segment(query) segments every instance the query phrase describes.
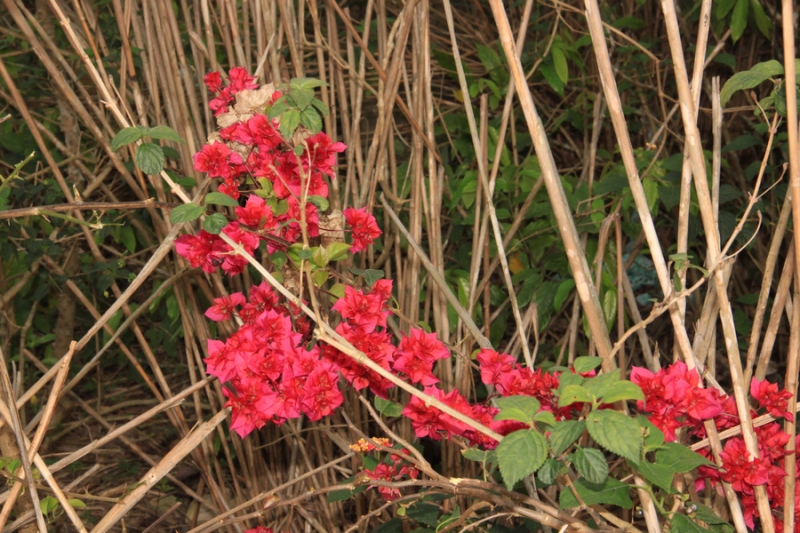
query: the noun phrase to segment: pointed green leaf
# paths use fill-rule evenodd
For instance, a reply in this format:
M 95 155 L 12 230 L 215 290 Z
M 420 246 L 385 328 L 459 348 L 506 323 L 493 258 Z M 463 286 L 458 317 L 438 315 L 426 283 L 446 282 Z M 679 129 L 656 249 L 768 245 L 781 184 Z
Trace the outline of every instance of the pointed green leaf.
M 644 433 L 644 444 L 645 452 L 650 451 L 659 447 L 664 443 L 665 439 L 663 432 L 656 426 L 649 421 L 645 416 L 642 415 L 636 418 L 636 419 Z
M 653 484 L 671 493 L 675 492 L 672 486 L 676 471 L 669 466 L 659 463 L 652 464 L 645 460 L 639 463 L 633 463 L 637 471 L 647 480 Z
M 222 230 L 222 229 L 228 225 L 228 220 L 223 214 L 219 213 L 213 213 L 204 220 L 203 225 L 203 229 L 207 232 L 211 234 L 218 235 Z
M 578 385 L 567 385 L 561 392 L 558 404 L 559 408 L 568 406 L 574 403 L 583 403 L 592 402 L 594 399 L 592 395 L 584 388 Z
M 323 126 L 322 119 L 319 113 L 312 105 L 300 111 L 300 122 L 313 134 L 319 133 L 322 129 Z
M 196 204 L 183 204 L 173 209 L 170 215 L 170 221 L 174 224 L 189 222 L 199 218 L 205 211 L 203 207 Z
M 602 451 L 594 448 L 578 448 L 572 456 L 573 463 L 580 475 L 588 481 L 598 484 L 604 483 L 608 476 L 608 463 Z
M 537 478 L 546 485 L 552 485 L 555 481 L 563 464 L 553 459 L 547 459 L 537 473 Z
M 153 139 L 165 140 L 181 143 L 184 141 L 181 137 L 176 131 L 169 127 L 161 125 L 148 129 L 145 134 Z
M 784 74 L 784 68 L 782 64 L 774 59 L 769 61 L 758 63 L 748 70 L 734 74 L 724 85 L 720 93 L 720 103 L 724 107 L 736 91 L 753 88 L 770 78 Z
M 403 410 L 403 406 L 394 402 L 375 396 L 374 401 L 375 406 L 378 412 L 388 417 L 396 417 L 400 416 Z
M 556 292 L 553 303 L 554 311 L 559 312 L 564 303 L 567 299 L 572 290 L 575 286 L 575 282 L 574 279 L 568 279 L 562 282 L 561 282 Z
M 131 127 L 125 128 L 119 131 L 112 140 L 109 148 L 113 151 L 117 150 L 121 147 L 136 142 L 144 136 L 146 129 L 140 126 Z
M 326 104 L 320 100 L 315 98 L 311 101 L 311 105 L 316 108 L 323 117 L 328 116 L 329 112 L 328 108 Z
M 528 396 L 510 396 L 497 399 L 497 406 L 501 411 L 493 418 L 496 420 L 514 420 L 525 423 L 530 424 L 542 405 L 536 398 Z
M 307 109 L 314 97 L 314 93 L 313 89 L 297 89 L 292 91 L 291 94 L 296 104 L 297 109 L 301 111 Z
M 295 109 L 289 109 L 283 113 L 280 119 L 280 132 L 285 139 L 289 139 L 294 133 L 300 123 L 300 112 Z
M 557 423 L 555 417 L 552 412 L 546 411 L 541 411 L 534 416 L 534 422 L 548 425 L 552 427 Z
M 630 487 L 623 483 L 612 478 L 607 478 L 603 484 L 595 484 L 581 478 L 573 482 L 576 491 L 586 505 L 616 505 L 625 508 L 631 508 L 633 504 L 629 496 Z M 571 490 L 567 487 L 562 487 L 559 499 L 560 508 L 572 508 L 580 505 Z
M 146 174 L 151 175 L 157 175 L 162 171 L 164 162 L 164 156 L 162 148 L 158 145 L 154 143 L 143 143 L 137 147 L 135 154 L 135 162 L 139 169 Z
M 327 246 L 326 250 L 331 261 L 335 261 L 343 259 L 347 256 L 347 253 L 350 248 L 350 245 L 342 242 L 333 242 Z
M 734 43 L 736 43 L 742 35 L 746 27 L 749 7 L 749 0 L 737 0 L 731 19 L 731 36 Z
M 598 357 L 581 356 L 576 358 L 573 363 L 573 367 L 576 373 L 580 374 L 588 372 L 597 368 L 602 364 L 602 358 Z
M 643 438 L 640 426 L 634 419 L 612 410 L 596 410 L 587 415 L 586 426 L 590 436 L 604 448 L 634 462 L 640 462 Z
M 550 431 L 549 439 L 550 445 L 553 455 L 557 457 L 565 451 L 578 439 L 585 429 L 585 425 L 584 421 L 574 420 L 560 421 L 555 424 Z
M 620 380 L 620 373 L 619 369 L 615 369 L 610 372 L 604 373 L 592 378 L 587 378 L 582 387 L 595 398 L 600 398 L 610 390 L 612 386 Z
M 672 519 L 670 531 L 672 533 L 709 533 L 711 530 L 701 527 L 684 515 L 675 513 Z
M 524 430 L 511 433 L 501 441 L 496 450 L 499 468 L 507 488 L 511 490 L 518 481 L 536 472 L 543 463 L 547 457 L 547 442 L 541 434 L 533 430 Z
M 562 83 L 566 84 L 569 78 L 569 72 L 566 57 L 561 46 L 553 45 L 551 51 L 554 67 L 557 74 Z
M 639 386 L 629 381 L 628 380 L 615 382 L 611 387 L 601 398 L 603 403 L 610 404 L 620 401 L 627 400 L 645 400 L 644 396 Z
M 665 443 L 656 453 L 656 463 L 668 466 L 679 473 L 683 473 L 688 472 L 700 466 L 715 466 L 712 462 L 685 446 L 675 443 Z
M 231 197 L 223 193 L 215 191 L 208 193 L 205 197 L 205 205 L 220 205 L 232 207 L 238 207 L 239 205 L 238 201 Z

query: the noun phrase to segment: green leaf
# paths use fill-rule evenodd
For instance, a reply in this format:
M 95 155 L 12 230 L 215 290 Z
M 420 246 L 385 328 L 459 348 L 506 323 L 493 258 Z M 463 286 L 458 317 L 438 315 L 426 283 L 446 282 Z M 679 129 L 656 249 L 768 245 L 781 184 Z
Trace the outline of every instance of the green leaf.
M 541 434 L 533 430 L 524 430 L 512 433 L 504 438 L 496 449 L 499 468 L 507 488 L 511 490 L 518 481 L 536 472 L 543 463 L 547 457 L 547 442 Z
M 715 512 L 710 508 L 698 502 L 693 502 L 697 507 L 695 515 L 696 518 L 701 521 L 711 525 L 720 525 L 727 524 L 729 523 L 717 516 Z
M 270 109 L 268 116 L 268 118 L 273 119 L 279 119 L 284 113 L 290 109 L 289 103 L 287 100 L 286 95 L 284 95 L 275 102 Z
M 325 267 L 329 263 L 330 259 L 326 250 L 321 246 L 315 247 L 312 255 L 311 260 L 316 266 L 321 267 Z
M 643 415 L 636 418 L 636 419 L 644 433 L 644 442 L 645 452 L 650 451 L 662 445 L 665 439 L 663 432 L 653 424 Z
M 69 502 L 70 506 L 76 509 L 83 509 L 87 507 L 85 503 L 81 500 L 76 498 L 71 498 L 69 499 L 68 500 L 68 504 Z
M 328 116 L 329 112 L 328 108 L 326 104 L 320 100 L 315 98 L 311 101 L 311 105 L 316 108 L 323 117 Z
M 595 410 L 588 415 L 586 421 L 586 427 L 593 439 L 606 449 L 634 462 L 640 462 L 643 442 L 641 428 L 635 420 L 618 412 L 609 410 Z
M 600 484 L 604 483 L 608 476 L 608 463 L 602 451 L 594 448 L 578 448 L 572 456 L 572 461 L 576 468 L 579 474 L 592 483 Z
M 312 273 L 312 279 L 316 287 L 320 287 L 329 279 L 329 274 L 328 270 L 320 269 Z
M 611 387 L 601 398 L 603 403 L 610 404 L 624 400 L 645 400 L 644 396 L 639 386 L 629 381 L 628 380 L 615 382 Z
M 758 0 L 750 0 L 750 6 L 752 10 L 756 24 L 759 30 L 765 37 L 769 38 L 771 37 L 772 25 L 770 18 L 766 14 L 763 8 Z
M 528 396 L 510 396 L 497 399 L 497 406 L 501 411 L 493 418 L 496 420 L 514 420 L 531 425 L 533 419 L 538 412 L 541 406 L 540 402 L 535 398 Z
M 684 515 L 675 513 L 673 516 L 670 531 L 672 533 L 708 533 L 710 530 L 701 527 Z
M 295 109 L 289 109 L 283 113 L 280 119 L 280 132 L 285 139 L 290 138 L 294 133 L 300 123 L 300 112 Z
M 207 232 L 211 234 L 217 235 L 221 232 L 223 228 L 227 226 L 228 220 L 223 214 L 219 213 L 213 213 L 207 217 L 203 222 L 203 229 Z
M 136 248 L 136 238 L 135 233 L 132 226 L 126 225 L 121 228 L 120 232 L 120 236 L 121 240 L 127 251 L 131 254 L 135 252 Z
M 611 371 L 604 373 L 592 378 L 587 378 L 582 387 L 594 398 L 600 398 L 610 390 L 612 386 L 620 380 L 620 372 L 618 368 Z
M 403 529 L 403 519 L 396 517 L 380 525 L 373 529 L 371 533 L 402 533 Z
M 170 215 L 170 221 L 174 224 L 189 222 L 199 218 L 205 211 L 203 207 L 193 203 L 181 205 L 173 209 Z
M 602 358 L 600 357 L 581 356 L 576 358 L 573 363 L 573 367 L 576 374 L 582 374 L 588 372 L 597 368 L 602 364 Z
M 318 111 L 313 106 L 309 106 L 300 112 L 300 123 L 308 129 L 313 134 L 319 133 L 323 127 L 322 119 Z
M 299 90 L 309 89 L 313 89 L 328 84 L 316 78 L 292 78 L 290 81 L 290 86 L 295 89 L 301 89 Z
M 374 400 L 374 404 L 378 412 L 388 417 L 396 417 L 400 416 L 403 410 L 403 406 L 394 402 L 375 396 Z
M 769 61 L 758 63 L 748 70 L 734 74 L 724 85 L 720 93 L 720 103 L 724 107 L 736 91 L 749 89 L 755 87 L 770 78 L 784 74 L 784 68 L 782 64 L 774 59 Z
M 181 143 L 184 141 L 181 137 L 176 131 L 169 127 L 161 125 L 149 129 L 146 131 L 146 135 L 154 139 L 165 140 Z
M 154 143 L 143 143 L 137 147 L 135 155 L 135 161 L 138 168 L 147 175 L 157 175 L 162 171 L 164 162 L 164 156 L 162 148 L 158 145 Z
M 569 73 L 567 61 L 563 49 L 559 46 L 554 45 L 551 49 L 551 53 L 556 74 L 563 84 L 566 84 L 569 78 Z
M 551 459 L 547 459 L 537 473 L 537 478 L 546 485 L 552 485 L 555 481 L 563 464 L 552 458 Z
M 329 290 L 329 291 L 336 299 L 343 297 L 345 292 L 345 285 L 340 283 L 335 283 Z
M 659 487 L 671 493 L 675 492 L 672 486 L 676 471 L 672 468 L 666 465 L 658 463 L 653 464 L 644 460 L 639 463 L 633 463 L 639 473 L 650 482 Z
M 135 142 L 142 138 L 145 134 L 146 129 L 140 126 L 131 127 L 125 128 L 119 131 L 111 141 L 110 148 L 112 151 L 116 151 L 121 147 Z
M 552 412 L 546 411 L 541 411 L 534 416 L 534 422 L 545 424 L 553 427 L 556 423 L 555 417 Z
M 656 180 L 649 178 L 642 179 L 642 183 L 646 198 L 649 209 L 651 213 L 655 213 L 659 197 L 658 188 L 658 183 Z
M 480 462 L 484 464 L 496 461 L 496 454 L 494 450 L 481 450 L 477 448 L 468 448 L 464 450 L 463 449 L 462 454 L 464 458 L 473 461 Z
M 307 109 L 314 97 L 314 93 L 313 89 L 303 89 L 292 90 L 291 94 L 296 104 L 298 110 L 302 111 Z
M 577 374 L 573 374 L 572 372 L 563 372 L 559 378 L 559 392 L 563 391 L 567 386 L 572 385 L 582 385 L 586 379 Z
M 581 478 L 573 482 L 576 491 L 583 501 L 587 506 L 599 504 L 604 505 L 616 505 L 625 508 L 631 508 L 633 504 L 629 496 L 630 486 L 612 478 L 608 478 L 603 484 L 595 484 Z M 580 505 L 571 490 L 567 487 L 562 487 L 559 498 L 559 504 L 561 508 L 572 508 Z
M 574 279 L 569 279 L 560 283 L 555 296 L 553 304 L 554 311 L 559 312 L 564 303 L 575 286 L 575 282 Z
M 540 66 L 540 70 L 545 79 L 554 91 L 560 96 L 564 97 L 564 84 L 558 75 L 553 64 L 550 62 L 545 61 Z
M 40 508 L 43 514 L 47 515 L 59 507 L 58 499 L 52 496 L 46 496 L 40 500 Z
M 574 403 L 589 403 L 594 401 L 593 397 L 584 387 L 577 385 L 567 385 L 561 392 L 558 404 L 559 408 L 568 406 Z
M 239 205 L 238 201 L 231 197 L 223 193 L 215 191 L 208 193 L 205 197 L 205 205 L 220 205 L 232 207 L 238 207 Z
M 438 506 L 431 504 L 421 502 L 417 502 L 407 508 L 406 515 L 409 517 L 422 524 L 433 527 L 437 526 L 438 519 L 440 510 Z
M 585 422 L 581 420 L 568 420 L 566 421 L 560 421 L 555 424 L 550 431 L 549 440 L 551 450 L 554 456 L 559 456 L 565 451 L 578 439 L 585 429 Z
M 306 199 L 322 211 L 326 211 L 329 207 L 329 202 L 325 197 L 321 196 L 310 196 Z
M 327 246 L 326 250 L 331 261 L 335 261 L 343 259 L 347 257 L 347 253 L 350 248 L 350 245 L 342 242 L 333 242 Z
M 714 464 L 702 456 L 685 446 L 675 443 L 665 443 L 662 448 L 656 452 L 656 463 L 671 467 L 675 472 L 682 473 L 688 472 L 700 466 L 714 466 Z
M 375 282 L 383 278 L 386 273 L 382 270 L 368 269 L 364 270 L 352 268 L 347 269 L 355 275 L 363 277 L 367 284 L 371 288 Z
M 738 0 L 733 10 L 731 21 L 731 36 L 734 43 L 736 43 L 742 35 L 747 25 L 747 18 L 749 6 L 749 0 Z

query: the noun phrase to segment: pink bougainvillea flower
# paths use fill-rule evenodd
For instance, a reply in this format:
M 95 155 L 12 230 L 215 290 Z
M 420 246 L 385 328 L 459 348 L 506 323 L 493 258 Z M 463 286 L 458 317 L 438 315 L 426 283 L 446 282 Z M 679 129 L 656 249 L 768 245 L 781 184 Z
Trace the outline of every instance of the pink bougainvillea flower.
M 791 421 L 792 417 L 788 410 L 788 400 L 793 396 L 790 390 L 779 391 L 777 384 L 770 383 L 766 381 L 759 381 L 753 378 L 750 387 L 750 393 L 752 397 L 758 401 L 761 408 L 766 408 L 769 413 L 777 417 L 781 417 Z
M 351 252 L 355 253 L 365 249 L 379 237 L 382 233 L 378 226 L 374 216 L 368 213 L 366 207 L 359 209 L 351 208 L 343 210 L 343 214 L 348 225 L 352 226 L 352 239 Z
M 236 292 L 227 297 L 218 298 L 214 299 L 214 305 L 206 311 L 205 316 L 214 321 L 219 321 L 228 320 L 235 311 L 236 307 L 244 305 L 246 303 L 246 299 L 242 293 Z

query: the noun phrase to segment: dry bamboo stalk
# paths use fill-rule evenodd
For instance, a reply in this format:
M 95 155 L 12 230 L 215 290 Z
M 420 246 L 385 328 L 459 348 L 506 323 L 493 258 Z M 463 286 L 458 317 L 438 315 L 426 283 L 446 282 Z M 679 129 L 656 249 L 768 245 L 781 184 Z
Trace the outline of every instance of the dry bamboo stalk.
M 520 337 L 521 345 L 525 361 L 529 368 L 533 368 L 533 362 L 521 317 L 503 243 L 503 239 L 492 199 L 492 193 L 488 181 L 488 173 L 482 157 L 480 157 L 482 150 L 474 115 L 471 104 L 468 100 L 469 90 L 461 61 L 453 23 L 452 8 L 449 0 L 444 0 L 445 13 L 447 20 L 461 91 L 465 99 L 465 109 L 478 164 L 478 175 L 483 191 L 487 209 L 492 226 L 498 254 L 511 304 L 512 311 L 517 327 L 517 333 Z M 519 57 L 514 53 L 513 58 L 519 63 Z
M 707 252 L 707 265 L 714 266 L 720 259 L 720 244 L 713 215 L 700 139 L 691 97 L 675 7 L 673 0 L 662 0 L 662 4 L 680 102 L 684 128 L 687 138 L 694 182 L 699 202 L 708 247 Z M 753 430 L 747 399 L 749 387 L 743 382 L 744 378 L 731 306 L 727 293 L 723 270 L 719 270 L 712 276 L 720 306 L 720 318 L 722 323 L 732 382 L 733 390 L 742 427 L 745 446 L 753 458 L 759 457 L 757 438 Z M 774 526 L 765 486 L 758 486 L 754 489 L 762 527 L 765 533 L 774 533 Z M 800 221 L 800 208 L 796 213 Z
M 586 14 L 608 108 L 617 137 L 630 188 L 648 245 L 662 292 L 666 295 L 671 292 L 671 280 L 644 190 L 638 171 L 621 102 L 602 30 L 597 0 L 586 0 Z M 696 367 L 696 363 L 689 339 L 679 310 L 677 306 L 670 309 L 670 318 L 685 361 L 690 368 Z
M 800 162 L 798 158 L 798 119 L 796 89 L 796 67 L 794 59 L 796 55 L 794 35 L 794 6 L 792 0 L 782 0 L 782 31 L 784 52 L 786 99 L 790 185 L 792 197 L 795 255 L 795 266 L 800 265 L 800 229 Z M 790 351 L 786 377 L 786 389 L 792 391 L 791 406 L 797 405 L 798 359 L 798 338 L 800 338 L 800 301 L 795 297 L 791 333 L 794 350 Z M 787 457 L 787 476 L 785 480 L 785 490 L 792 491 L 785 496 L 784 509 L 784 527 L 786 531 L 794 530 L 794 499 L 790 497 L 795 493 L 795 475 L 794 452 Z M 794 437 L 796 430 L 795 419 L 786 425 L 792 444 L 787 444 L 787 451 L 794 451 Z M 800 279 L 800 275 L 796 274 L 796 279 Z M 795 285 L 797 293 L 798 281 Z
M 44 414 L 34 436 L 31 446 L 27 449 L 27 457 L 29 463 L 33 461 L 43 441 L 54 412 L 59 395 L 62 388 L 68 375 L 70 362 L 74 352 L 76 343 L 72 340 L 69 351 L 62 362 L 46 404 L 43 410 Z M 23 486 L 21 483 L 15 483 L 10 491 L 0 514 L 0 532 L 3 529 L 13 508 L 19 494 Z M 9 403 L 13 402 L 12 396 Z
M 506 58 L 510 66 L 522 107 L 539 161 L 544 179 L 553 207 L 554 212 L 576 283 L 577 291 L 600 355 L 603 359 L 603 369 L 610 372 L 615 362 L 609 358 L 611 346 L 597 294 L 593 287 L 586 258 L 578 238 L 577 232 L 543 127 L 539 118 L 516 51 L 506 13 L 501 0 L 490 0 L 494 18 L 499 30 L 501 40 Z
M 749 383 L 752 375 L 758 349 L 764 317 L 769 301 L 769 296 L 772 286 L 776 266 L 785 233 L 791 213 L 791 195 L 787 194 L 771 239 L 770 246 L 765 263 L 759 296 L 753 321 L 753 329 L 749 340 L 745 371 L 745 382 Z
M 15 438 L 18 451 L 19 461 L 22 467 L 24 480 L 40 532 L 46 532 L 47 528 L 40 505 L 40 501 L 27 452 L 26 439 L 22 429 L 17 406 L 15 405 L 13 388 L 8 374 L 6 357 L 0 348 L 0 379 L 2 383 L 2 389 L 5 393 L 5 400 L 0 402 L 0 409 L 3 413 L 5 421 L 5 429 L 11 431 Z M 74 525 L 80 530 L 86 532 L 79 519 Z M 75 351 L 71 346 L 69 356 Z M 9 407 L 5 408 L 7 402 Z
M 130 509 L 161 479 L 179 462 L 199 445 L 218 425 L 224 421 L 229 413 L 229 409 L 224 409 L 185 437 L 147 473 L 143 477 L 139 484 L 108 512 L 92 530 L 92 533 L 104 533 L 116 524 L 123 516 Z

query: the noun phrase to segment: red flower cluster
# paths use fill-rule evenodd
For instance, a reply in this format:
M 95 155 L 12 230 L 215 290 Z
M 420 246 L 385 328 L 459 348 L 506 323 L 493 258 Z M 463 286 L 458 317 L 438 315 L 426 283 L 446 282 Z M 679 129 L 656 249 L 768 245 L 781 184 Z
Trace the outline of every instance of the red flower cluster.
M 400 481 L 403 477 L 407 476 L 411 479 L 417 479 L 419 476 L 419 471 L 405 459 L 410 456 L 409 450 L 403 449 L 389 455 L 388 459 L 381 462 L 372 469 L 365 469 L 364 472 L 369 478 L 382 481 Z M 398 488 L 387 486 L 377 486 L 378 491 L 385 500 L 392 501 L 396 499 L 400 496 L 400 492 Z
M 703 421 L 713 419 L 718 431 L 738 426 L 740 422 L 734 398 L 720 394 L 717 390 L 700 388 L 700 377 L 695 370 L 689 370 L 684 363 L 679 362 L 654 374 L 646 369 L 633 367 L 630 380 L 639 385 L 646 399 L 638 402 L 639 411 L 650 413 L 649 420 L 663 431 L 667 441 L 676 441 L 676 430 L 686 428 L 693 437 L 706 438 Z M 771 506 L 775 509 L 781 508 L 784 502 L 785 446 L 790 437 L 776 421 L 755 429 L 759 450 L 759 458 L 751 457 L 741 436 L 728 438 L 721 453 L 722 469 L 703 466 L 698 469 L 699 476 L 695 484 L 699 492 L 709 482 L 720 491 L 719 481 L 726 481 L 737 492 L 741 501 L 746 524 L 752 529 L 758 514 L 754 491 L 754 486 L 765 485 Z M 791 414 L 787 412 L 788 399 L 793 395 L 788 391 L 779 391 L 778 385 L 752 379 L 750 392 L 761 408 L 776 417 L 791 419 Z M 796 521 L 800 519 L 800 486 L 798 482 L 795 498 Z M 782 513 L 772 515 L 777 531 L 783 531 Z M 700 454 L 713 460 L 708 448 L 700 450 Z M 755 418 L 759 414 L 751 409 L 751 417 Z
M 716 390 L 700 388 L 699 384 L 700 376 L 695 370 L 691 370 L 682 362 L 678 362 L 654 374 L 645 368 L 632 367 L 630 380 L 641 388 L 647 400 L 636 402 L 639 411 L 651 413 L 649 420 L 663 431 L 668 442 L 676 440 L 676 430 L 682 427 L 694 427 L 703 421 L 716 417 L 722 412 L 722 399 Z
M 254 77 L 250 77 L 245 68 L 239 67 L 234 67 L 228 72 L 229 84 L 226 88 L 222 88 L 222 78 L 220 72 L 211 72 L 205 76 L 204 81 L 209 90 L 214 93 L 219 93 L 218 96 L 209 102 L 209 107 L 214 111 L 214 115 L 217 116 L 228 111 L 228 106 L 233 103 L 235 94 L 246 89 L 254 89 L 258 87 Z
M 207 372 L 219 378 L 221 382 L 230 381 L 231 387 L 222 390 L 228 398 L 227 406 L 232 408 L 232 428 L 243 436 L 271 421 L 280 425 L 287 419 L 300 417 L 303 413 L 312 421 L 329 415 L 343 403 L 343 397 L 338 387 L 338 368 L 322 358 L 318 347 L 307 350 L 303 345 L 305 336 L 296 330 L 307 329 L 307 323 L 297 317 L 293 325 L 291 309 L 278 303 L 276 294 L 265 283 L 252 288 L 250 303 L 239 293 L 218 299 L 205 315 L 218 321 L 228 318 L 240 308 L 238 315 L 245 323 L 226 341 L 208 340 Z
M 365 249 L 378 237 L 382 234 L 373 215 L 367 212 L 366 208 L 357 209 L 353 208 L 348 208 L 343 211 L 344 218 L 352 228 L 352 240 L 351 251 L 355 253 Z
M 345 144 L 334 142 L 323 132 L 305 138 L 299 157 L 279 133 L 277 120 L 271 120 L 263 113 L 247 114 L 246 119 L 235 122 L 221 129 L 218 135 L 223 142 L 208 142 L 194 157 L 194 169 L 220 181 L 219 191 L 235 199 L 239 199 L 241 183 L 246 179 L 266 178 L 272 184 L 269 200 L 251 193 L 244 206 L 235 209 L 237 219 L 224 228 L 223 232 L 244 246 L 246 252 L 252 254 L 264 239 L 271 254 L 276 249 L 272 235 L 294 244 L 301 238 L 301 193 L 328 198 L 328 186 L 325 180 L 335 178 L 336 155 L 345 150 Z M 230 275 L 241 273 L 246 263 L 243 257 L 232 254 L 230 248 L 218 236 L 202 231 L 197 235 L 183 235 L 177 239 L 177 251 L 195 267 L 200 267 L 210 273 L 220 266 Z M 258 88 L 255 80 L 241 67 L 230 69 L 226 87 L 219 72 L 207 74 L 205 81 L 209 89 L 219 95 L 209 103 L 216 116 L 226 113 L 236 94 Z M 350 208 L 344 212 L 347 221 L 353 226 L 353 251 L 358 251 L 371 243 L 380 233 L 374 218 L 364 208 L 357 210 Z M 319 210 L 313 202 L 305 202 L 305 215 L 309 237 L 319 236 Z M 266 97 L 273 103 L 282 96 L 278 90 Z

